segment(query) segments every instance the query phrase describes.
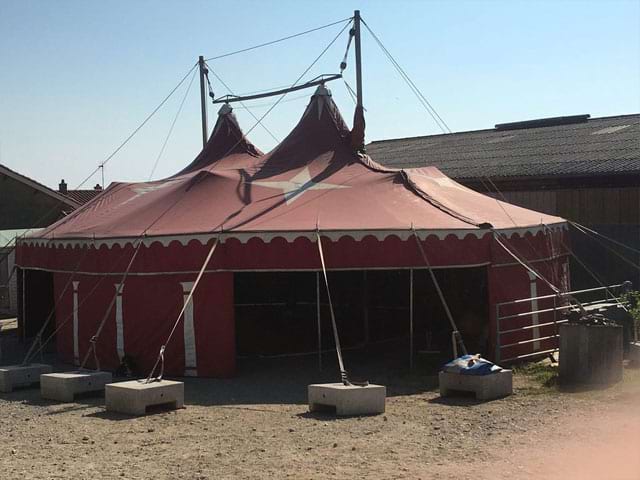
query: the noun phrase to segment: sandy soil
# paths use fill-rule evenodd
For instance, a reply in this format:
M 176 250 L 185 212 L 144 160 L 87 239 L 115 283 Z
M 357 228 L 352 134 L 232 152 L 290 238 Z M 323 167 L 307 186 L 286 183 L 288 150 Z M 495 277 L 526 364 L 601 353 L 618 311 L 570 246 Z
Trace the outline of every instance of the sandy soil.
M 102 398 L 85 398 L 69 405 L 40 400 L 37 388 L 0 395 L 0 477 L 4 479 L 55 479 L 124 478 L 131 479 L 312 478 L 531 479 L 640 479 L 640 370 L 626 370 L 624 382 L 605 390 L 568 393 L 544 387 L 523 373 L 515 376 L 516 394 L 504 399 L 481 404 L 470 398 L 441 399 L 435 389 L 435 378 L 391 369 L 373 378 L 389 387 L 386 415 L 344 419 L 308 413 L 305 403 L 305 385 L 311 381 L 335 380 L 329 372 L 319 374 L 311 361 L 290 359 L 244 364 L 237 379 L 227 380 L 190 379 L 186 383 L 187 409 L 132 418 L 104 412 Z

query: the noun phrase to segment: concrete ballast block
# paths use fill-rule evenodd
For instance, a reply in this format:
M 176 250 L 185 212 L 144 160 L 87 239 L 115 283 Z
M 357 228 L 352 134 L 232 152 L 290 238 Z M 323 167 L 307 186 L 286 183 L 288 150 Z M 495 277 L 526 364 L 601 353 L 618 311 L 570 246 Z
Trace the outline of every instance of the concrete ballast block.
M 166 406 L 173 409 L 183 408 L 184 404 L 184 383 L 175 381 L 164 380 L 145 383 L 141 380 L 135 380 L 123 382 L 106 384 L 105 389 L 105 401 L 107 411 L 122 413 L 132 415 L 145 415 L 147 407 L 156 406 Z
M 11 392 L 14 388 L 35 386 L 39 383 L 41 374 L 48 373 L 52 370 L 50 365 L 33 363 L 26 365 L 16 365 L 0 367 L 0 392 Z
M 608 325 L 572 324 L 568 323 L 560 325 L 559 374 L 559 380 L 562 385 L 606 385 L 621 381 L 623 373 L 623 326 Z
M 40 376 L 40 385 L 42 398 L 64 402 L 72 402 L 76 394 L 80 394 L 94 392 L 100 392 L 104 390 L 106 384 L 112 382 L 112 374 L 108 372 L 96 371 L 75 371 L 77 372 L 55 373 L 44 374 Z
M 439 387 L 441 396 L 447 396 L 457 391 L 469 392 L 473 392 L 478 400 L 489 400 L 507 396 L 513 393 L 512 370 L 501 370 L 501 371 L 486 375 L 464 375 L 456 373 L 444 372 L 439 372 Z
M 629 346 L 628 358 L 632 366 L 636 368 L 640 368 L 640 342 L 631 342 Z
M 335 407 L 336 414 L 340 416 L 377 414 L 384 413 L 385 409 L 386 395 L 386 387 L 384 386 L 371 384 L 364 386 L 345 385 L 341 383 L 331 383 L 327 384 L 312 384 L 308 386 L 308 399 L 309 409 L 311 412 L 324 410 Z

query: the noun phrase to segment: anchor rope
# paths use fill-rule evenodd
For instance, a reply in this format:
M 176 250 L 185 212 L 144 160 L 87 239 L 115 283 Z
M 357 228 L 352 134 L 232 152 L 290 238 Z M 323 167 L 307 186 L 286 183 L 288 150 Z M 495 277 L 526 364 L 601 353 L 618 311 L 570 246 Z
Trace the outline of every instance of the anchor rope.
M 167 338 L 160 348 L 158 356 L 154 365 L 144 383 L 150 383 L 153 381 L 161 381 L 164 373 L 164 355 L 167 344 L 169 343 L 180 321 L 183 317 L 185 310 L 191 302 L 194 294 L 207 267 L 219 243 L 219 237 L 217 237 L 208 253 L 188 296 L 182 307 L 178 316 Z M 156 377 L 153 376 L 158 365 L 160 365 L 159 375 Z
M 44 323 L 38 331 L 35 338 L 25 356 L 21 365 L 27 365 L 30 361 L 32 357 L 31 356 L 38 343 L 41 348 L 37 351 L 41 354 L 42 348 L 42 335 L 52 319 L 60 302 L 66 293 L 75 276 L 79 270 L 80 266 L 89 253 L 91 247 L 89 245 L 75 266 L 73 271 L 69 277 L 62 291 L 56 300 Z
M 321 237 L 319 230 L 316 232 L 318 249 L 327 295 L 332 325 L 332 329 L 339 366 L 342 384 L 346 385 L 350 385 L 351 383 L 348 378 L 348 374 L 344 366 L 340 341 L 333 306 L 325 263 Z
M 71 320 L 73 316 L 73 311 L 61 322 L 57 325 L 53 332 L 42 342 L 39 350 L 34 353 L 34 355 L 38 354 L 59 331 Z M 106 274 L 102 276 L 98 277 L 98 280 L 95 284 L 87 294 L 79 303 L 77 309 L 79 310 L 92 296 L 105 279 L 109 278 Z M 125 256 L 126 251 L 122 252 L 122 253 L 114 263 L 116 266 Z
M 96 371 L 100 370 L 96 348 L 96 344 L 104 327 L 105 324 L 111 313 L 119 295 L 121 295 L 125 282 L 143 243 L 143 239 L 140 238 L 133 254 L 122 277 L 115 294 L 112 299 L 95 333 L 90 340 L 90 345 L 80 365 L 80 369 L 84 369 L 86 363 L 91 352 L 93 352 L 96 363 Z
M 569 223 L 577 230 L 585 235 L 585 236 L 594 240 L 599 244 L 606 250 L 610 251 L 624 262 L 634 268 L 640 271 L 640 266 L 604 243 L 597 236 L 589 234 L 586 229 L 587 228 L 575 223 L 570 221 Z M 618 244 L 627 248 L 634 251 L 631 247 L 627 247 L 619 242 L 615 242 Z M 609 238 L 599 234 L 598 235 L 608 239 Z
M 602 280 L 585 264 L 565 242 L 561 239 L 561 243 L 563 246 L 583 269 L 602 287 L 605 288 L 606 293 L 610 295 L 622 309 L 628 312 L 628 308 L 619 300 Z M 580 307 L 583 313 L 586 312 L 580 303 Z M 544 227 L 549 228 L 545 224 Z M 569 297 L 572 298 L 577 301 L 574 297 Z
M 417 244 L 430 275 L 432 281 L 435 287 L 453 331 L 452 334 L 452 341 L 454 345 L 454 354 L 455 352 L 455 342 L 459 343 L 464 355 L 467 355 L 467 351 L 462 335 L 459 331 L 442 290 L 433 270 L 424 248 L 413 225 L 411 226 Z

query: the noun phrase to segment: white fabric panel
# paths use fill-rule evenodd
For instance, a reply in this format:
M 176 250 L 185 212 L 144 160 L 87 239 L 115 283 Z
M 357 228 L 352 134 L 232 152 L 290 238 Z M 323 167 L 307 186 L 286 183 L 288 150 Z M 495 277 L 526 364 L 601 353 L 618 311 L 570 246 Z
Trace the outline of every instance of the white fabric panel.
M 536 278 L 534 274 L 530 272 L 527 272 L 530 280 L 530 297 L 534 297 L 538 296 L 537 289 Z M 539 317 L 538 313 L 536 313 L 531 315 L 532 322 L 533 326 L 539 324 Z M 531 301 L 531 310 L 534 311 L 538 310 L 538 300 L 535 299 Z M 533 328 L 532 331 L 533 338 L 539 338 L 540 336 L 539 328 Z M 533 350 L 535 351 L 540 349 L 540 342 L 536 340 L 533 344 Z
M 116 346 L 118 355 L 120 360 L 122 360 L 125 354 L 124 345 L 124 330 L 123 319 L 122 296 L 124 288 L 124 284 L 118 283 L 114 284 L 117 293 L 116 300 L 116 312 L 115 316 L 116 326 Z
M 78 293 L 79 281 L 72 281 L 73 291 L 73 337 L 74 359 L 74 364 L 79 366 L 79 325 L 78 304 L 79 306 L 78 297 Z
M 185 363 L 185 376 L 197 376 L 197 360 L 195 338 L 194 320 L 193 297 L 185 309 L 183 321 L 184 329 L 184 341 Z M 183 304 L 187 302 L 189 295 L 194 284 L 194 282 L 181 282 L 183 290 Z

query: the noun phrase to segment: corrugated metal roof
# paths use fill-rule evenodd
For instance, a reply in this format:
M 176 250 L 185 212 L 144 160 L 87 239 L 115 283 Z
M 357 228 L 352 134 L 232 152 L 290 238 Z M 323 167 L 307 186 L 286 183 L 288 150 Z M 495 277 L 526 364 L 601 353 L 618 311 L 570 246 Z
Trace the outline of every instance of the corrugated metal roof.
M 367 153 L 376 161 L 385 165 L 398 168 L 436 166 L 450 177 L 460 179 L 556 176 L 577 177 L 617 174 L 640 174 L 640 114 L 633 114 L 590 119 L 579 123 L 509 130 L 482 130 L 449 134 L 376 141 L 367 145 Z

